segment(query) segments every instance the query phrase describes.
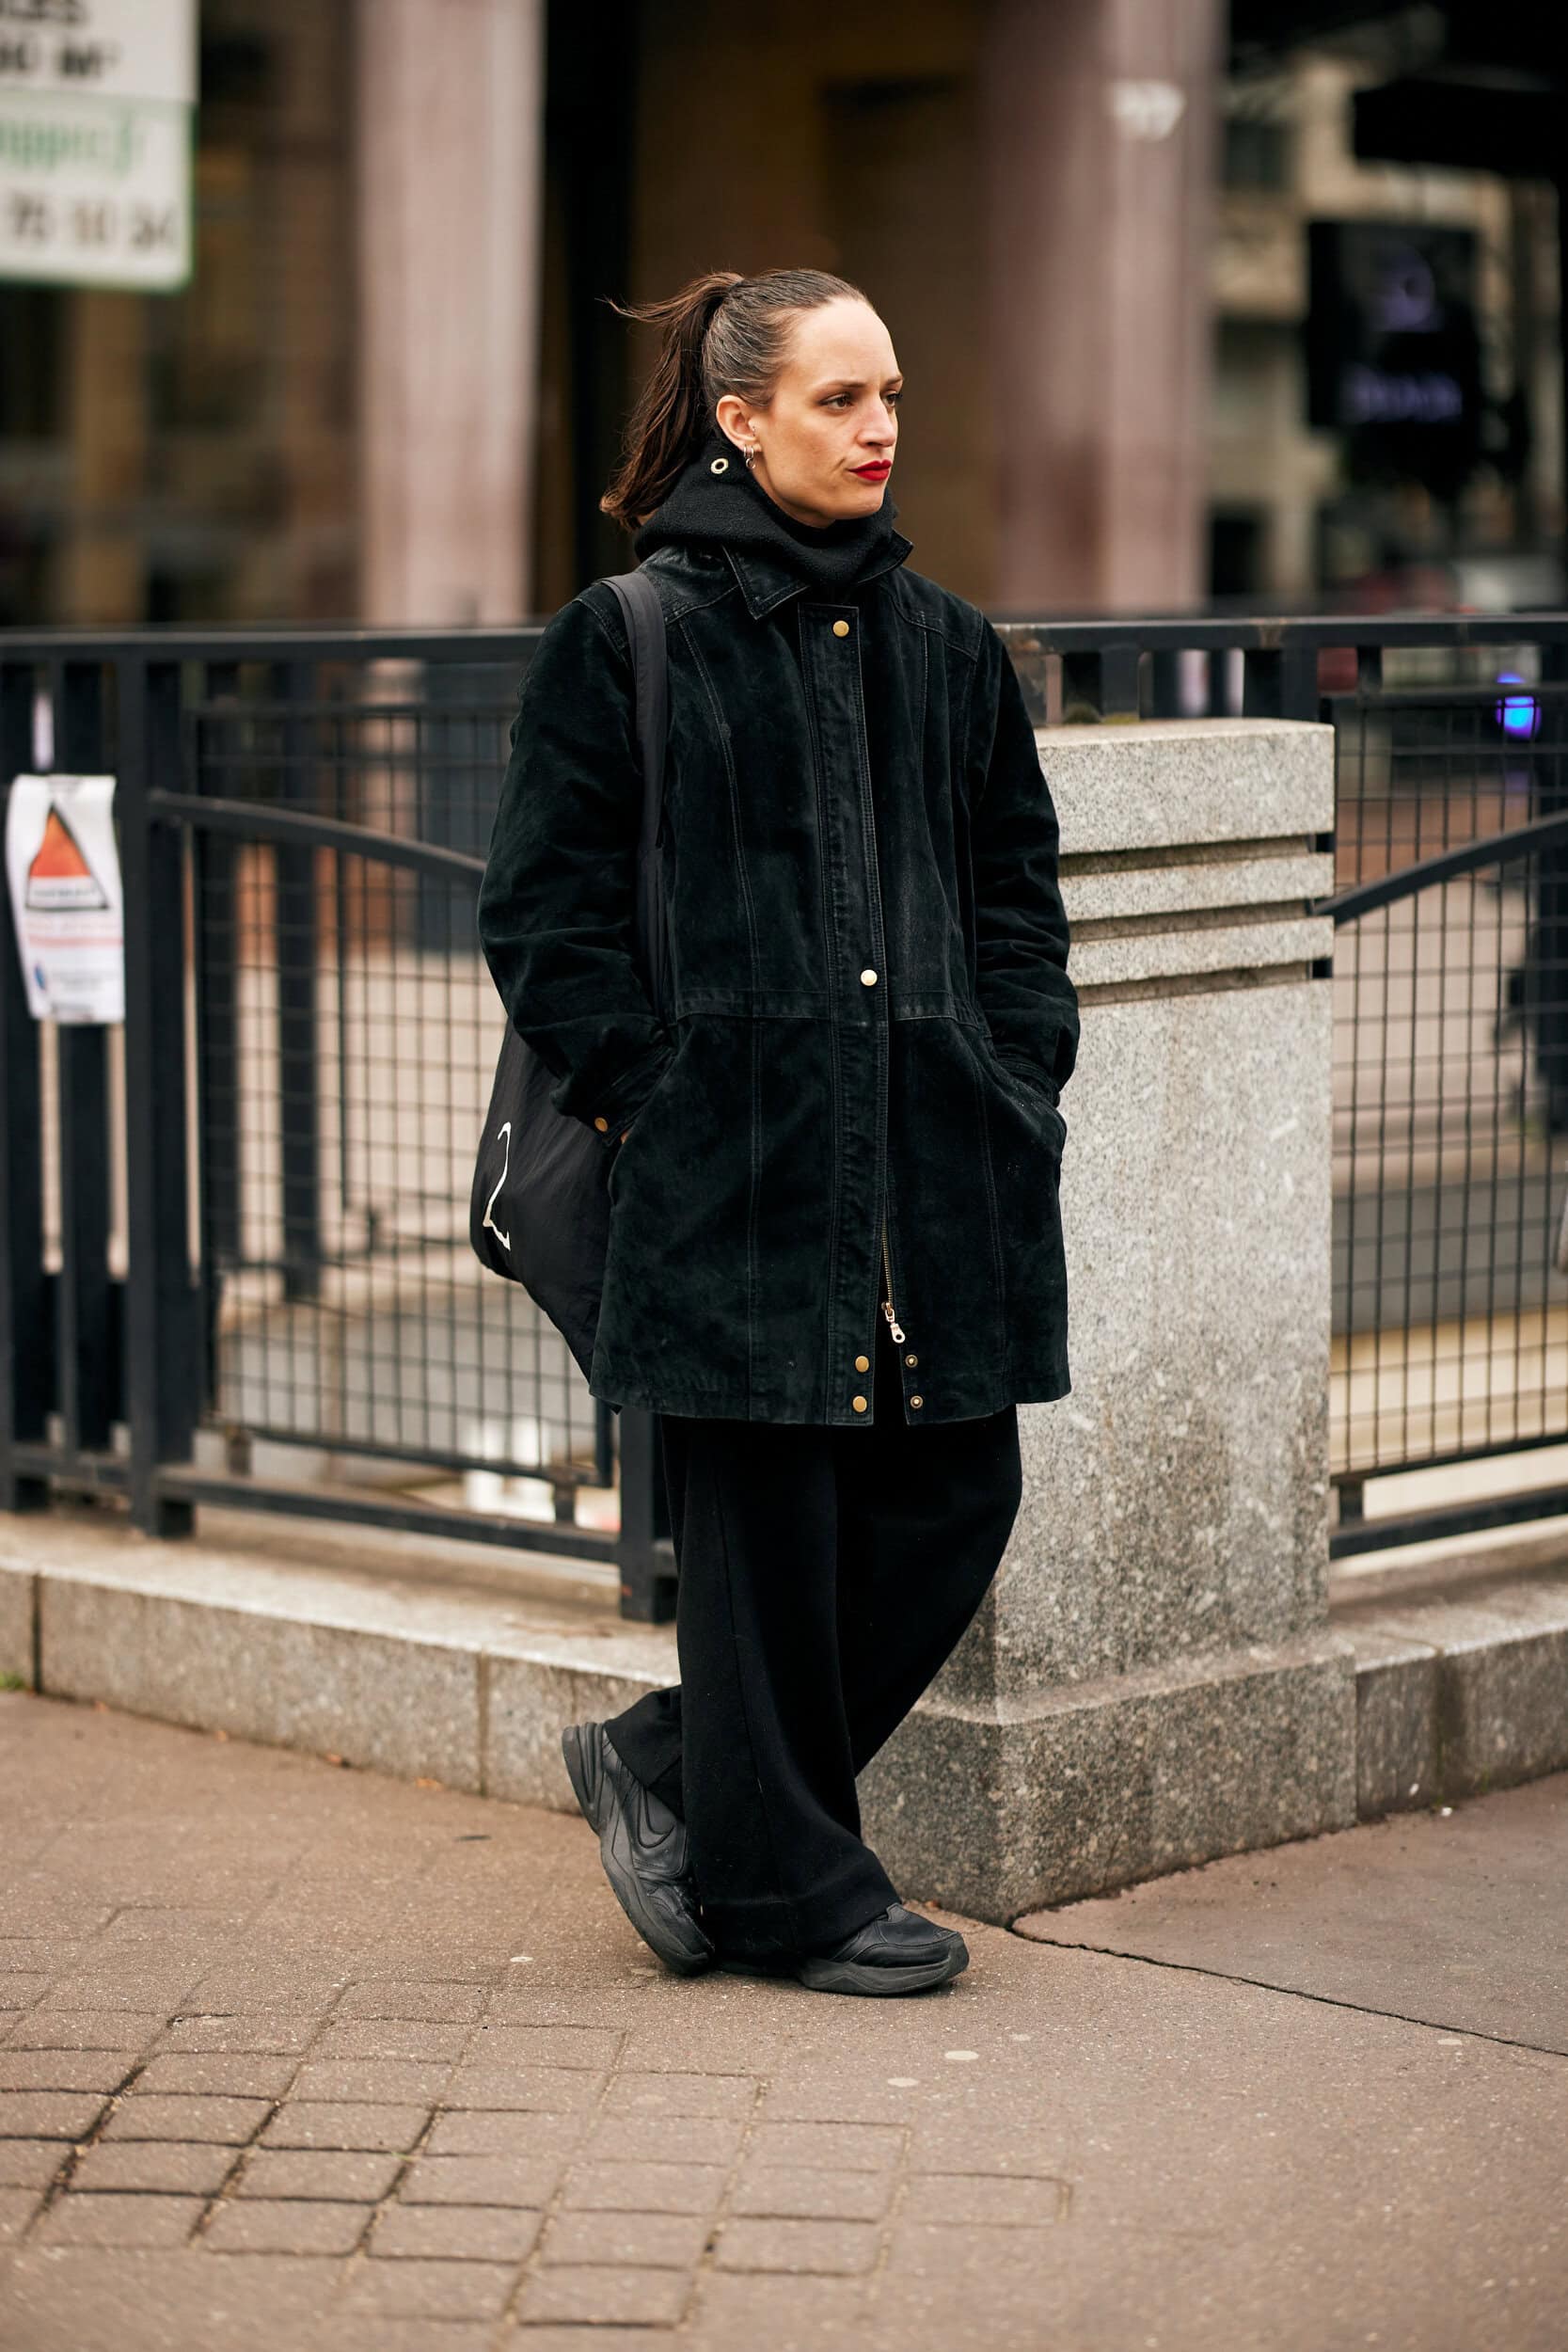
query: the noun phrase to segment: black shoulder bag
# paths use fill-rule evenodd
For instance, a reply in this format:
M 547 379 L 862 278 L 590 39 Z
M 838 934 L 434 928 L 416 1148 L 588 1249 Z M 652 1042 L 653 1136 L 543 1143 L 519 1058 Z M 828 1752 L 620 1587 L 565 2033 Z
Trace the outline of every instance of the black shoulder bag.
M 483 1265 L 521 1285 L 564 1338 L 585 1377 L 589 1375 L 600 1306 L 609 1234 L 608 1174 L 613 1152 L 584 1120 L 558 1110 L 550 1098 L 557 1077 L 509 1023 L 499 1058 L 470 1198 L 469 1239 Z M 633 660 L 636 729 L 644 784 L 634 910 L 634 959 L 656 1014 L 664 1019 L 669 1010 L 668 930 L 662 871 L 662 792 L 668 698 L 667 654 L 662 609 L 653 581 L 639 570 L 606 580 L 622 604 Z

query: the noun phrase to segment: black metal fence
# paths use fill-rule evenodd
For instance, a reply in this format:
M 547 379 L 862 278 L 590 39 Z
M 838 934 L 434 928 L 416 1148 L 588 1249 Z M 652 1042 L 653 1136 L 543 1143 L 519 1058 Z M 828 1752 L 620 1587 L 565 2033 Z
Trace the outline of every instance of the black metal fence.
M 1135 622 L 1117 630 L 1020 625 L 1010 634 L 1039 722 L 1228 712 L 1330 722 L 1336 743 L 1336 891 L 1319 906 L 1335 918 L 1334 1232 L 1330 1418 L 1337 1556 L 1568 1511 L 1568 1484 L 1558 1474 L 1532 1482 L 1528 1455 L 1568 1440 L 1568 614 L 1513 613 L 1246 623 Z M 1398 1475 L 1402 1500 L 1368 1512 L 1368 1482 Z
M 138 1525 L 173 1534 L 201 1502 L 323 1516 L 532 1549 L 617 1580 L 628 1614 L 667 1616 L 674 1580 L 649 1416 L 597 1406 L 562 1343 L 518 1291 L 483 1275 L 466 1246 L 467 1186 L 500 1028 L 472 908 L 517 691 L 537 630 L 279 632 L 50 632 L 0 639 L 0 781 L 39 767 L 114 774 L 127 906 L 124 1032 L 31 1023 L 6 907 L 0 920 L 0 1508 L 38 1507 L 55 1487 L 124 1494 Z M 1417 1517 L 1360 1517 L 1367 1479 L 1568 1440 L 1568 1282 L 1555 1265 L 1568 1165 L 1568 820 L 1564 748 L 1568 616 L 1002 625 L 1039 723 L 1207 713 L 1332 719 L 1338 747 L 1334 1441 L 1340 1549 L 1568 1504 L 1565 1493 L 1449 1498 Z
M 40 732 L 60 771 L 114 773 L 126 906 L 124 1036 L 27 1020 L 8 908 L 0 948 L 0 1091 L 7 1104 L 0 1230 L 0 1505 L 33 1508 L 55 1487 L 125 1492 L 136 1523 L 167 1535 L 186 1529 L 198 1502 L 313 1515 L 531 1549 L 617 1578 L 627 1614 L 666 1616 L 674 1577 L 646 1416 L 602 1407 L 524 1294 L 485 1275 L 467 1247 L 467 1195 L 502 1020 L 475 937 L 474 901 L 519 682 L 535 632 L 51 636 L 0 644 L 0 774 L 30 771 Z

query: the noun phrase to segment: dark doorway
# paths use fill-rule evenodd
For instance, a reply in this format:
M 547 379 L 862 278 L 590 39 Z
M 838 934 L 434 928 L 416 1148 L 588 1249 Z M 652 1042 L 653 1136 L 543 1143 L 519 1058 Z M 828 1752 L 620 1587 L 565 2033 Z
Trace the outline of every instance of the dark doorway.
M 1210 523 L 1210 596 L 1215 599 L 1247 598 L 1262 592 L 1264 587 L 1265 518 L 1259 511 L 1247 509 L 1218 509 L 1212 512 Z
M 603 297 L 629 298 L 639 12 L 629 0 L 601 0 L 591 8 L 568 0 L 552 0 L 547 13 L 543 300 L 533 603 L 537 613 L 550 612 L 592 579 L 626 568 L 632 560 L 626 536 L 596 504 L 617 460 L 628 393 L 629 328 Z

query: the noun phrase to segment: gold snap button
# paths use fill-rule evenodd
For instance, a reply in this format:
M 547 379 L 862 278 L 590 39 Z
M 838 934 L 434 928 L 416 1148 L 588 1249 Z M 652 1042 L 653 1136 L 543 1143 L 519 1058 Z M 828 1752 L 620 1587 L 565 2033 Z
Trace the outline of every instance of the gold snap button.
M 856 1356 L 855 1362 L 855 1370 L 864 1372 L 870 1368 L 870 1359 L 863 1354 Z
M 862 970 L 860 977 L 863 985 L 869 987 L 876 985 L 879 977 L 877 971 L 869 967 Z
M 867 1400 L 863 1395 L 858 1394 L 852 1398 L 853 1408 L 857 1412 L 864 1412 L 867 1408 Z
M 918 1408 L 922 1406 L 924 1401 L 922 1396 L 917 1394 L 911 1397 L 910 1402 L 911 1407 Z
M 916 1354 L 911 1353 L 906 1355 L 905 1359 L 906 1365 L 912 1368 L 918 1364 L 918 1358 Z
M 725 457 L 720 456 L 711 461 L 710 471 L 715 474 L 721 474 L 728 469 L 729 460 Z
M 594 1127 L 601 1133 L 608 1131 L 608 1120 L 601 1116 L 596 1118 L 594 1121 Z
M 832 633 L 841 638 L 847 637 L 849 633 L 849 624 L 847 620 L 839 619 L 832 624 Z

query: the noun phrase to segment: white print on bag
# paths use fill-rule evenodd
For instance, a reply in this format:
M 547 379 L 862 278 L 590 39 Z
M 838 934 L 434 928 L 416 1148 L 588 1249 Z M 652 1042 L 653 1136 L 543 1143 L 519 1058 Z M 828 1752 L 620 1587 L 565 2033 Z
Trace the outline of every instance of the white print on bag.
M 482 1229 L 495 1232 L 499 1242 L 509 1254 L 511 1249 L 510 1235 L 492 1221 L 491 1211 L 506 1179 L 510 1162 L 510 1137 L 512 1121 L 508 1120 L 498 1131 L 498 1139 L 504 1139 L 506 1147 L 506 1158 L 500 1176 L 486 1203 Z

